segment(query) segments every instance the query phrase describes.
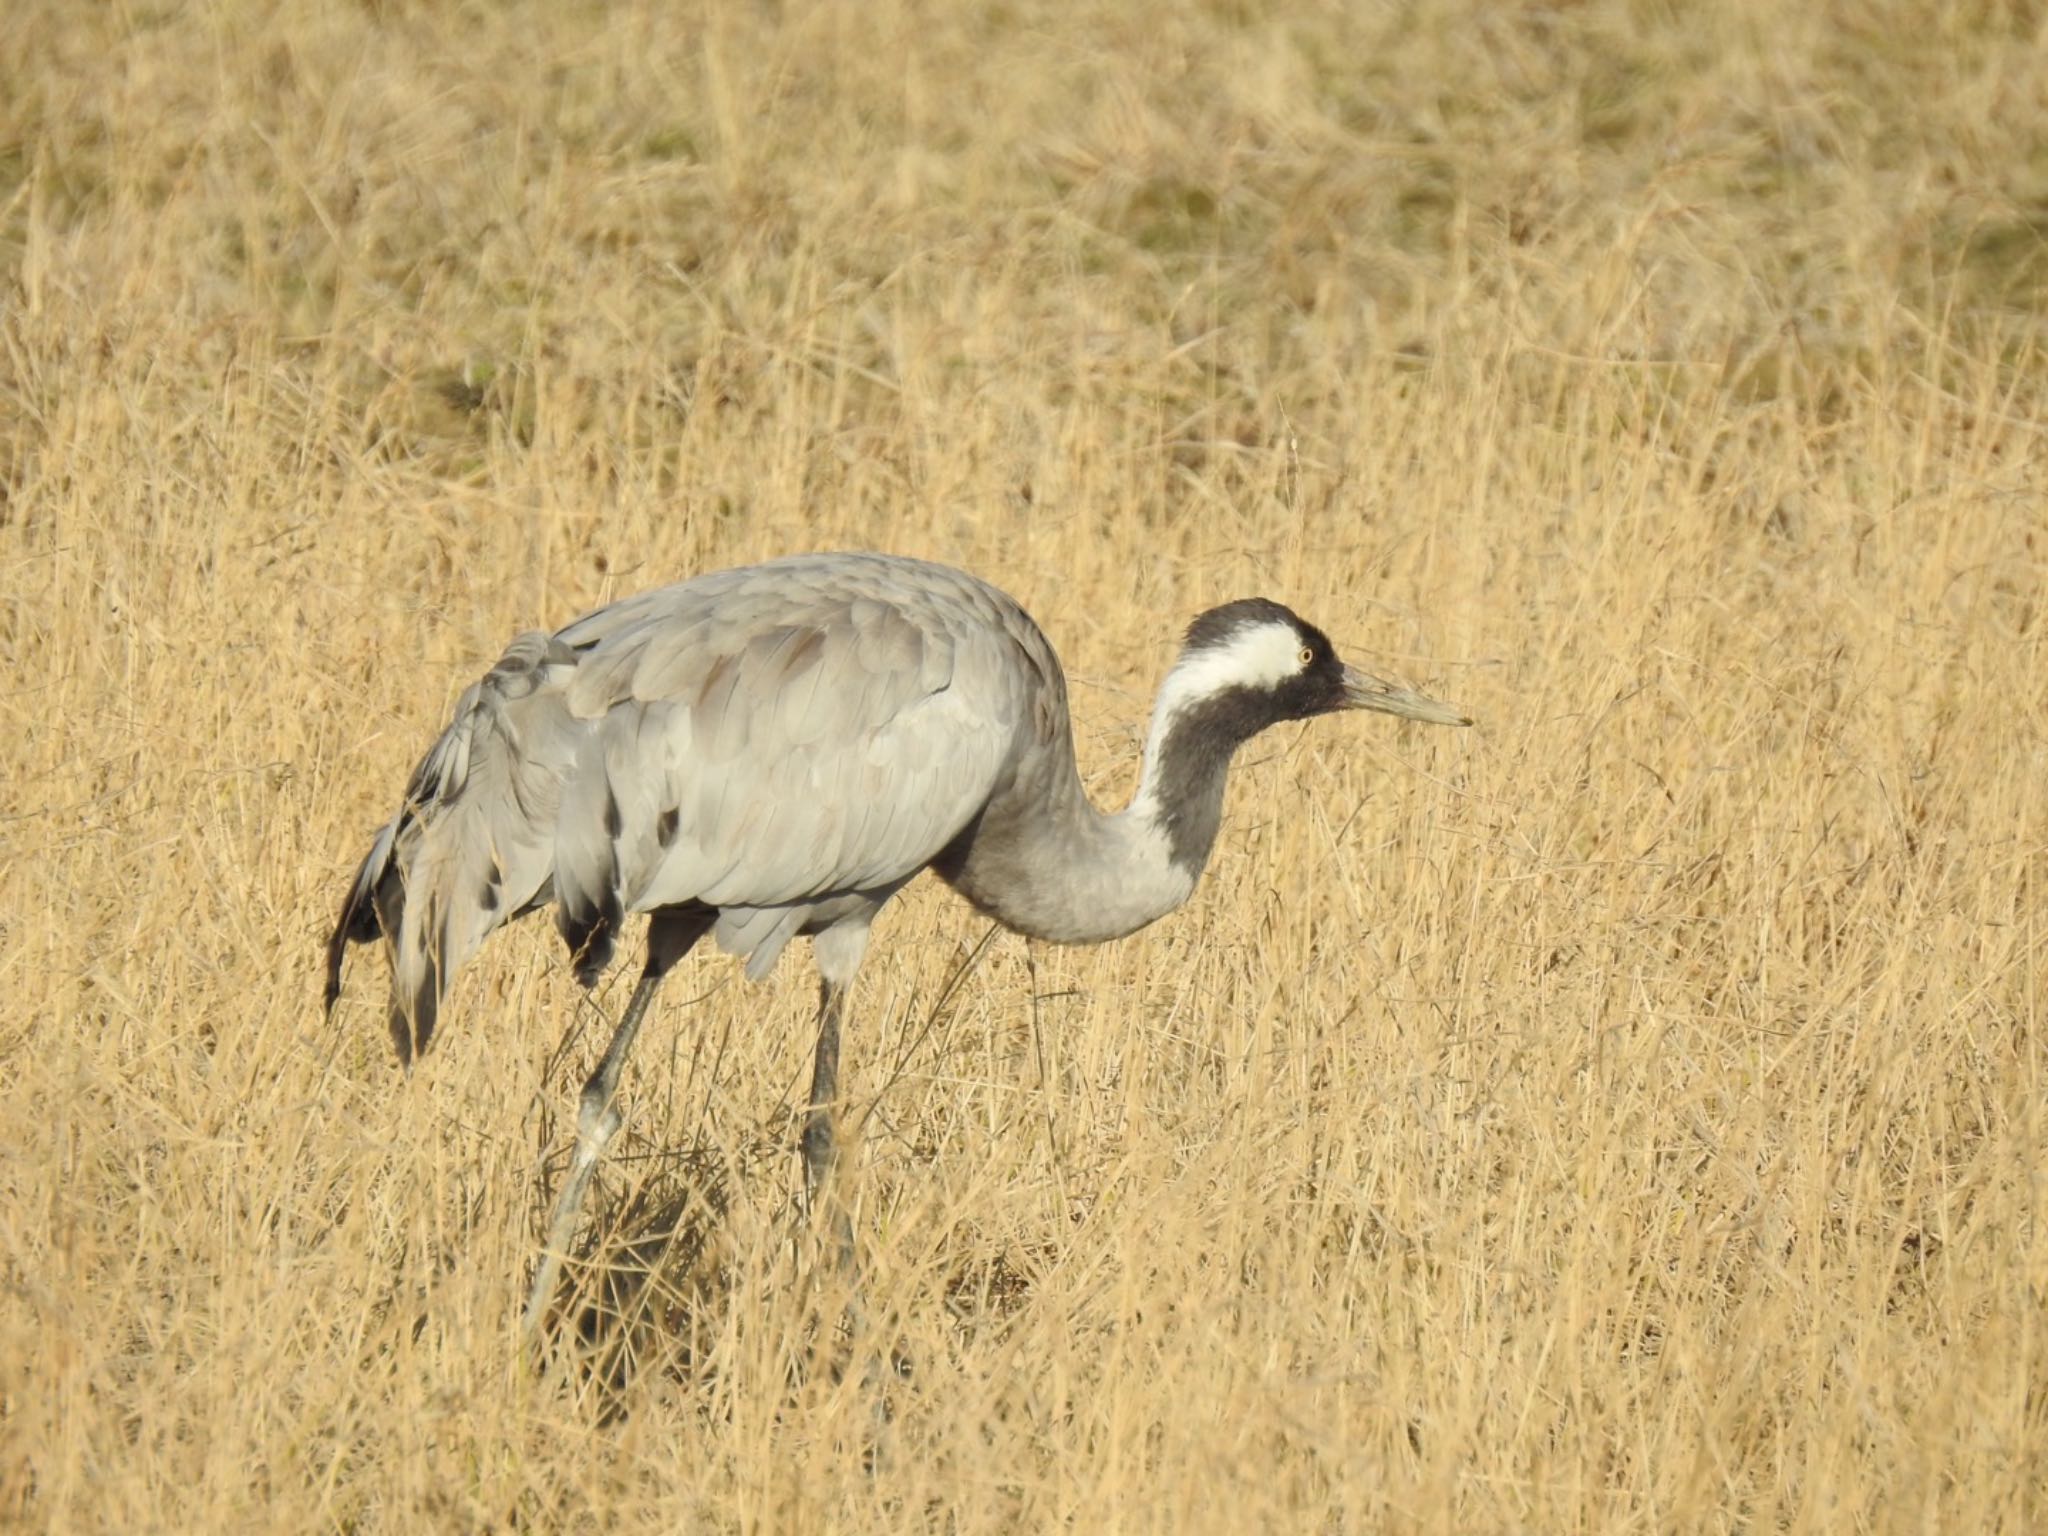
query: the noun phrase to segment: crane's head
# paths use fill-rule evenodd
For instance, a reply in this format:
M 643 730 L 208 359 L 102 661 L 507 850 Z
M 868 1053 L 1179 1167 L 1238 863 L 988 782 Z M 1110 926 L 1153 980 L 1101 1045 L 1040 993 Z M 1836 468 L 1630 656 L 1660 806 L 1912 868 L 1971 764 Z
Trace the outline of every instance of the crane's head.
M 1219 731 L 1243 739 L 1272 724 L 1346 710 L 1372 710 L 1425 722 L 1460 726 L 1472 723 L 1467 716 L 1440 702 L 1341 662 L 1326 634 L 1279 603 L 1257 598 L 1234 601 L 1203 613 L 1191 623 L 1180 656 L 1162 689 L 1162 716 L 1201 715 Z

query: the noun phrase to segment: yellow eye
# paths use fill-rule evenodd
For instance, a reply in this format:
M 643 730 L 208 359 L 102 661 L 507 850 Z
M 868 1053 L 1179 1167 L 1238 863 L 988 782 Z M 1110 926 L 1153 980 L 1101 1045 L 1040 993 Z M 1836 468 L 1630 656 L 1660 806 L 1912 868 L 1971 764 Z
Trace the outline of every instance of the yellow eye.
M 1304 669 L 1314 661 L 1314 653 L 1311 647 L 1303 646 L 1298 653 L 1298 662 Z

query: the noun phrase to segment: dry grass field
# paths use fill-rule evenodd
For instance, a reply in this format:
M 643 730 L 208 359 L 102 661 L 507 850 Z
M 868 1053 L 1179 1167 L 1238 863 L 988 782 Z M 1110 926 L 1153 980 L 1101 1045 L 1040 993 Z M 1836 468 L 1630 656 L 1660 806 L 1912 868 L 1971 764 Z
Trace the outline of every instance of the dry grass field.
M 0 1525 L 82 1531 L 2023 1531 L 2048 1525 L 2048 443 L 2048 20 L 2034 0 L 1299 4 L 223 0 L 193 5 L 16 0 L 0 56 Z M 1355 658 L 1467 707 L 1463 733 L 1353 716 L 1272 732 L 1242 757 L 1211 872 L 1182 913 L 1094 951 L 1026 946 L 921 882 L 880 923 L 847 1044 L 868 1324 L 839 1363 L 792 1154 L 815 996 L 803 945 L 760 987 L 708 950 L 681 969 L 626 1078 L 628 1117 L 572 1274 L 616 1316 L 526 1369 L 516 1317 L 584 1073 L 633 973 L 581 995 L 547 923 L 502 932 L 454 989 L 438 1048 L 408 1080 L 384 1036 L 382 957 L 358 950 L 333 1020 L 319 1009 L 318 953 L 349 872 L 457 693 L 513 634 L 679 575 L 796 549 L 853 545 L 939 557 L 996 578 L 1037 613 L 1069 664 L 1084 774 L 1100 801 L 1127 794 L 1152 689 L 1193 612 L 1256 592 L 1296 605 Z

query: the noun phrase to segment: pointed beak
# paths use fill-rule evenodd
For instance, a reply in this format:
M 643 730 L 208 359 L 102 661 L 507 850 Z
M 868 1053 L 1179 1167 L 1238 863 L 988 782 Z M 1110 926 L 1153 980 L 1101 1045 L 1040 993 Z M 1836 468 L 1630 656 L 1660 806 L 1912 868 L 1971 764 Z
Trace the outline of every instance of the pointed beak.
M 1344 707 L 1382 712 L 1423 722 L 1457 726 L 1471 725 L 1471 719 L 1453 708 L 1418 692 L 1396 685 L 1347 665 L 1343 674 Z

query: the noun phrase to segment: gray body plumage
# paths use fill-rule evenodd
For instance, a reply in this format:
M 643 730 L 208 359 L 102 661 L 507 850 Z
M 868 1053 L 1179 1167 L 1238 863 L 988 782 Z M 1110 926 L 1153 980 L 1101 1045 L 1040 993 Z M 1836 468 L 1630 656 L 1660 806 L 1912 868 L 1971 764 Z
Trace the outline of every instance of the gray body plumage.
M 392 956 L 391 1036 L 408 1063 L 430 1043 L 445 986 L 496 926 L 551 902 L 581 981 L 595 983 L 628 913 L 650 913 L 645 971 L 580 1102 L 577 1145 L 525 1311 L 529 1334 L 538 1327 L 596 1162 L 620 1120 L 613 1101 L 622 1067 L 664 973 L 707 931 L 761 978 L 795 936 L 811 935 L 823 985 L 804 1156 L 814 1194 L 835 1166 L 833 1115 L 843 1003 L 880 907 L 927 866 L 1010 929 L 1061 943 L 1118 938 L 1170 911 L 1191 894 L 1217 833 L 1229 760 L 1241 743 L 1272 723 L 1353 708 L 1463 724 L 1455 711 L 1343 665 L 1324 634 L 1276 603 L 1242 599 L 1197 617 L 1155 703 L 1138 790 L 1123 811 L 1105 815 L 1088 802 L 1076 768 L 1064 674 L 1042 631 L 1012 599 L 976 577 L 941 565 L 877 554 L 802 555 L 703 576 L 613 603 L 552 634 L 524 633 L 461 701 L 357 871 L 328 947 L 327 1004 L 335 1003 L 347 945 L 386 937 Z M 843 1205 L 840 1252 L 852 1252 Z
M 762 977 L 792 937 L 839 924 L 865 925 L 894 892 L 927 865 L 1009 927 L 1061 942 L 1123 935 L 1173 907 L 1190 892 L 1215 824 L 1174 862 L 1150 817 L 1102 816 L 1087 802 L 1075 764 L 1064 676 L 1044 633 L 1012 599 L 974 576 L 942 565 L 868 553 L 792 557 L 704 576 L 620 600 L 552 634 L 523 633 L 461 701 L 360 868 L 330 950 L 330 997 L 346 941 L 387 934 L 393 946 L 393 1035 L 406 1058 L 429 1041 L 441 991 L 492 930 L 515 915 L 549 903 L 586 981 L 603 969 L 624 914 L 690 904 L 716 909 L 716 941 Z

